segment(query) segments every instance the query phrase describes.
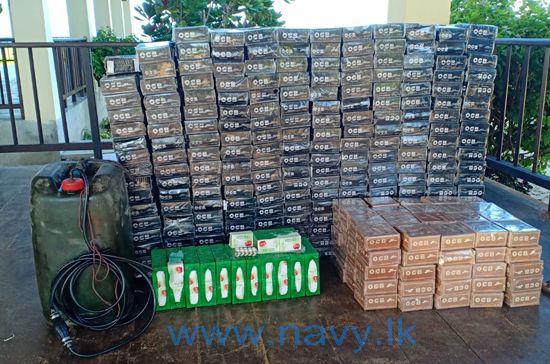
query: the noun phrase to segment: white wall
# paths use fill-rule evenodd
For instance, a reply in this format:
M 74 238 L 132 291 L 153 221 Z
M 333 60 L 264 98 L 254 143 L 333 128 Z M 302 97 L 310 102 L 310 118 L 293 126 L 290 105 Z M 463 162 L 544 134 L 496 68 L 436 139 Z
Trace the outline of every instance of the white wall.
M 51 28 L 51 33 L 53 37 L 67 37 L 70 35 L 67 16 L 67 10 L 65 0 L 48 0 L 48 4 L 51 20 L 50 24 Z M 0 0 L 0 4 L 2 4 L 3 11 L 0 15 L 0 38 L 5 37 L 12 37 L 12 31 L 8 5 L 8 0 Z

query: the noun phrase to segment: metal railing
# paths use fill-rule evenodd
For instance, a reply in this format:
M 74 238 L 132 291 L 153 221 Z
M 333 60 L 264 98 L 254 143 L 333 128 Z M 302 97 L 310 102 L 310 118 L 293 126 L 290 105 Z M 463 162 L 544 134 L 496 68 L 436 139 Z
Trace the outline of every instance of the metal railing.
M 19 67 L 16 53 L 13 48 L 4 48 L 0 54 L 0 110 L 12 109 L 20 111 L 21 118 L 25 119 L 23 100 L 22 96 L 19 72 Z M 0 38 L 0 44 L 8 44 L 14 42 L 14 38 Z M 15 87 L 12 87 L 11 83 L 12 79 L 12 75 L 10 75 L 10 67 L 14 68 L 13 76 L 15 83 Z
M 78 97 L 82 97 L 85 91 L 84 68 L 80 54 L 75 48 L 69 47 L 58 47 L 54 53 L 54 63 L 56 71 L 56 75 L 59 97 L 63 98 L 64 107 L 67 107 L 67 100 L 70 98 L 74 104 Z M 86 42 L 86 38 L 54 38 L 55 43 L 76 43 Z
M 494 151 L 487 159 L 488 167 L 494 170 L 526 181 L 544 188 L 550 191 L 550 177 L 539 172 L 547 166 L 541 166 L 541 156 L 549 154 L 550 150 L 541 150 L 543 135 L 549 135 L 548 124 L 545 131 L 545 118 L 549 115 L 548 94 L 548 78 L 550 63 L 550 39 L 501 38 L 496 41 L 496 52 L 499 56 L 499 61 L 496 85 L 496 92 L 491 117 L 491 135 L 493 139 Z M 525 140 L 526 130 L 529 135 L 534 135 L 534 140 Z M 529 152 L 525 146 L 525 142 L 533 146 L 533 151 Z M 536 74 L 532 71 L 535 67 L 540 69 L 540 73 Z
M 62 42 L 47 42 L 43 43 L 35 42 L 24 43 L 6 42 L 0 42 L 0 54 L 4 60 L 8 49 L 14 49 L 16 54 L 25 54 L 28 59 L 29 68 L 21 71 L 30 73 L 32 89 L 32 100 L 36 116 L 36 124 L 37 138 L 36 143 L 20 144 L 17 126 L 19 120 L 15 116 L 16 105 L 13 101 L 12 91 L 9 85 L 9 75 L 7 84 L 7 106 L 11 128 L 12 144 L 0 145 L 0 153 L 33 152 L 68 151 L 93 151 L 94 158 L 101 158 L 103 150 L 112 149 L 112 143 L 101 141 L 94 83 L 95 83 L 92 66 L 92 49 L 99 48 L 111 48 L 116 55 L 120 48 L 133 47 L 137 44 L 129 43 L 104 43 L 67 40 Z M 35 52 L 40 49 L 47 49 L 56 60 L 55 64 L 58 86 L 68 81 L 70 85 L 78 85 L 78 82 L 71 84 L 70 82 L 79 81 L 77 77 L 72 81 L 68 78 L 63 78 L 66 72 L 67 63 L 62 62 L 64 54 L 77 58 L 81 74 L 81 84 L 76 91 L 67 92 L 68 88 L 60 87 L 57 100 L 61 111 L 62 139 L 56 143 L 45 143 L 40 98 L 38 92 L 36 77 Z M 91 142 L 70 141 L 67 114 L 65 107 L 67 97 L 72 97 L 78 93 L 82 93 L 87 100 L 90 123 Z M 7 64 L 3 61 L 4 73 L 7 74 Z

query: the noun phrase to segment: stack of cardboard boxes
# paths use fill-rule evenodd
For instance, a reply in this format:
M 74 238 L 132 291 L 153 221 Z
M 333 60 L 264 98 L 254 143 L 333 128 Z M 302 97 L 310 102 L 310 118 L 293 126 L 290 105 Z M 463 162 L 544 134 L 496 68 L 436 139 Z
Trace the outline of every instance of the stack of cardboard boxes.
M 105 99 L 112 134 L 114 150 L 120 163 L 128 170 L 132 177 L 127 183 L 128 195 L 131 211 L 134 251 L 136 258 L 143 263 L 150 264 L 150 249 L 162 246 L 161 222 L 154 193 L 154 183 L 152 179 L 153 168 L 147 135 L 147 131 L 145 114 L 142 108 L 140 89 L 136 72 L 135 58 L 128 65 L 128 58 L 111 57 L 106 59 L 106 68 L 108 75 L 101 79 L 100 86 Z M 122 60 L 123 66 L 119 66 Z
M 403 311 L 465 307 L 501 307 L 503 302 L 512 307 L 538 304 L 542 282 L 541 248 L 538 244 L 540 231 L 514 217 L 494 204 L 457 198 L 444 200 L 426 198 L 422 200 L 402 199 L 400 203 L 390 198 L 368 198 L 368 205 L 360 199 L 345 199 L 334 202 L 334 224 L 333 228 L 334 260 L 337 271 L 353 293 L 356 299 L 364 309 L 372 309 L 398 307 Z M 394 241 L 392 233 L 396 233 L 395 240 L 401 241 L 400 250 L 382 250 Z M 397 283 L 397 291 L 393 291 L 393 283 Z M 390 258 L 398 256 L 402 259 L 395 261 Z

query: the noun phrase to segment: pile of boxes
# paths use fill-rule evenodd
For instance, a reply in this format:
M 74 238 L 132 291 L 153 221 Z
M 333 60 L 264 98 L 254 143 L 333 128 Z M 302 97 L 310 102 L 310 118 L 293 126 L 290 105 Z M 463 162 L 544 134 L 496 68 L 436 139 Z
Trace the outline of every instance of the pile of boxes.
M 214 83 L 209 34 L 207 27 L 193 27 L 184 29 L 175 28 L 173 32 L 173 40 L 175 44 L 183 99 L 183 123 L 185 127 L 186 142 L 191 181 L 191 190 L 193 225 L 190 231 L 194 232 L 194 244 L 198 245 L 205 244 L 219 243 L 224 241 L 223 205 L 222 201 L 221 182 L 220 136 L 218 130 L 218 110 L 216 94 L 214 90 Z
M 542 279 L 541 245 L 539 245 L 540 231 L 513 216 L 494 204 L 460 198 L 439 200 L 428 198 L 414 200 L 404 199 L 398 202 L 390 198 L 369 198 L 366 202 L 360 199 L 347 199 L 335 201 L 333 235 L 335 265 L 343 280 L 352 290 L 356 299 L 365 310 L 398 307 L 402 311 L 464 307 L 500 307 L 505 303 L 511 307 L 539 304 Z M 381 250 L 395 240 L 398 250 Z M 400 256 L 396 263 L 390 258 Z
M 204 26 L 174 28 L 172 41 L 138 45 L 138 53 L 147 119 L 159 190 L 159 198 L 166 222 L 163 237 L 177 245 L 223 243 L 230 232 L 285 226 L 295 227 L 323 253 L 330 254 L 332 213 L 332 200 L 336 198 L 441 195 L 482 196 L 487 134 L 497 57 L 492 54 L 496 32 L 495 26 L 473 25 L 455 25 L 383 24 L 348 28 L 316 29 L 256 28 L 211 30 Z M 126 56 L 110 69 L 124 70 L 132 69 Z
M 156 289 L 157 303 L 157 311 L 208 306 L 231 303 L 236 304 L 319 295 L 320 289 L 319 256 L 308 240 L 304 238 L 300 252 L 263 254 L 250 257 L 235 257 L 234 249 L 225 244 L 167 249 L 156 249 L 152 251 L 153 285 Z
M 154 173 L 157 183 L 163 224 L 162 235 L 166 247 L 175 247 L 193 244 L 194 229 L 190 195 L 189 168 L 187 159 L 180 106 L 181 102 L 178 90 L 177 73 L 173 58 L 173 48 L 169 42 L 159 42 L 155 43 L 143 43 L 135 47 L 141 73 L 141 86 L 147 119 L 147 130 L 151 145 L 154 168 Z
M 127 182 L 128 195 L 131 208 L 131 213 L 134 249 L 134 253 L 137 259 L 146 264 L 150 263 L 150 249 L 162 246 L 161 223 L 154 193 L 153 170 L 150 153 L 145 114 L 142 108 L 140 89 L 136 72 L 137 66 L 134 59 L 129 62 L 127 58 L 111 57 L 106 59 L 107 76 L 103 77 L 100 82 L 100 86 L 105 99 L 113 140 L 113 146 L 118 160 L 128 171 L 131 177 Z

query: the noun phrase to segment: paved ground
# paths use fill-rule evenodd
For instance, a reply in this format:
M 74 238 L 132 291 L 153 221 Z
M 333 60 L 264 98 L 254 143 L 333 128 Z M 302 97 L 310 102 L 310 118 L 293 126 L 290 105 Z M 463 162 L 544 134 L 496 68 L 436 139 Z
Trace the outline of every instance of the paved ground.
M 98 363 L 117 362 L 161 363 L 176 362 L 226 363 L 239 362 L 255 363 L 322 362 L 350 363 L 359 362 L 432 362 L 452 363 L 505 362 L 550 363 L 550 299 L 544 296 L 541 306 L 517 309 L 460 309 L 399 314 L 396 310 L 365 312 L 355 302 L 348 288 L 339 282 L 328 260 L 322 267 L 322 294 L 318 297 L 266 303 L 234 306 L 229 305 L 191 310 L 182 310 L 159 314 L 147 334 L 126 348 L 98 359 Z M 33 362 L 50 363 L 76 361 L 63 350 L 42 318 L 35 283 L 28 210 L 28 193 L 30 177 L 38 170 L 34 167 L 0 168 L 0 291 L 0 362 L 7 363 Z M 203 324 L 209 328 L 218 323 L 222 329 L 233 323 L 242 329 L 248 324 L 256 331 L 260 325 L 265 325 L 265 333 L 258 345 L 247 344 L 240 347 L 232 335 L 225 346 L 215 344 L 207 346 L 203 338 L 190 345 L 173 346 L 167 326 L 179 327 L 186 324 L 191 332 L 194 325 Z M 497 203 L 519 217 L 543 230 L 544 260 L 550 263 L 550 219 L 545 206 L 529 198 L 488 182 L 486 199 Z M 280 347 L 277 334 L 279 326 L 292 324 L 304 328 L 310 325 L 320 325 L 327 328 L 326 344 L 315 346 L 302 345 L 295 347 L 292 343 L 293 330 L 286 333 L 286 346 Z M 369 343 L 358 353 L 353 352 L 358 346 L 351 329 L 341 345 L 337 345 L 328 330 L 331 324 L 339 336 L 344 326 L 353 324 L 362 331 L 373 324 Z M 413 335 L 416 345 L 406 342 L 401 346 L 387 346 L 387 317 L 392 318 L 394 325 L 393 341 L 397 340 L 396 327 L 397 318 L 401 318 L 406 327 L 414 325 Z M 121 332 L 79 340 L 80 347 L 93 347 L 121 337 Z M 302 332 L 299 340 L 303 341 L 308 333 L 319 333 L 315 330 Z M 308 337 L 313 344 L 319 341 L 319 336 Z M 550 271 L 547 263 L 546 278 L 550 278 Z M 376 338 L 382 338 L 381 345 L 376 345 Z

